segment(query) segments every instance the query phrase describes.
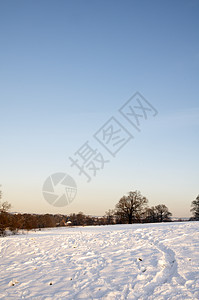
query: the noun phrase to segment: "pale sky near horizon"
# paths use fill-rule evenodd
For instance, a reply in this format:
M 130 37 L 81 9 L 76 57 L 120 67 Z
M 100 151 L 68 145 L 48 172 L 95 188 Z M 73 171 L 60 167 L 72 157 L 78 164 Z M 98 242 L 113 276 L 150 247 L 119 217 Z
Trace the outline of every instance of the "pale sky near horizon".
M 0 128 L 1 132 L 0 179 L 4 200 L 12 203 L 12 211 L 39 213 L 61 213 L 66 214 L 82 211 L 86 214 L 103 215 L 108 209 L 112 209 L 122 196 L 132 190 L 138 190 L 149 199 L 149 206 L 165 203 L 175 217 L 190 217 L 190 203 L 199 195 L 199 161 L 198 157 L 199 137 L 199 0 L 152 1 L 104 1 L 61 1 L 22 1 L 0 0 Z M 65 207 L 57 208 L 47 203 L 42 194 L 43 183 L 49 175 L 60 172 L 66 173 L 73 177 L 77 185 L 77 195 L 73 202 Z M 134 137 L 113 157 L 92 136 L 112 117 L 116 118 Z M 75 152 L 87 141 L 109 161 L 88 184 L 84 175 L 80 175 L 77 167 L 71 167 L 70 157 L 75 157 Z M 139 133 L 117 111 L 138 90 L 159 113 L 154 117 L 150 116 L 143 123 Z

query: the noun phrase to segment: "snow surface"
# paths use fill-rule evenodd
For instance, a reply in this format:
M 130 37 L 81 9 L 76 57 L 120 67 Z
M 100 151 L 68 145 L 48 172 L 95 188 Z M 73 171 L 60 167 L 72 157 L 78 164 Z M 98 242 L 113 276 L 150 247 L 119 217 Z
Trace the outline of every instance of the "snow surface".
M 0 257 L 0 299 L 103 299 L 195 299 L 199 300 L 199 222 L 144 224 L 122 225 L 87 227 L 46 229 L 42 231 L 33 231 L 23 235 L 11 236 L 0 239 L 1 248 Z

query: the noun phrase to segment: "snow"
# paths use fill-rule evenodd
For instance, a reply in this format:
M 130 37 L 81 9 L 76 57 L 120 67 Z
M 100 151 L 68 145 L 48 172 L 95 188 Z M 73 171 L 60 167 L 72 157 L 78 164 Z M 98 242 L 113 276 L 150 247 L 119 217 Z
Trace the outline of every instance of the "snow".
M 1 248 L 0 257 L 0 299 L 86 299 L 162 299 L 199 299 L 199 222 L 180 223 L 142 224 L 67 228 L 46 229 L 42 231 L 32 231 L 27 234 L 6 237 L 0 239 Z

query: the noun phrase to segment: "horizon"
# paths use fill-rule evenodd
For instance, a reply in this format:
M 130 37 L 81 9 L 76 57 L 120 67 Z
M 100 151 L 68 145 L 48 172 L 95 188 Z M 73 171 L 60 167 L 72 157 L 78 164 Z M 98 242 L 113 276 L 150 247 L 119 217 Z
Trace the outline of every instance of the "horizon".
M 75 214 L 82 213 L 86 216 L 94 217 L 99 218 L 103 217 L 105 216 L 105 212 L 104 215 L 97 215 L 87 214 L 87 213 L 82 211 L 76 212 L 72 212 L 68 214 L 56 213 L 47 213 L 49 212 L 43 213 L 26 212 L 9 211 L 9 213 L 14 214 L 24 214 L 41 215 L 47 214 L 58 215 L 69 216 L 69 215 L 74 213 Z M 174 221 L 172 220 L 180 220 L 184 221 L 189 220 L 192 216 L 191 217 L 175 216 L 172 215 L 170 218 L 173 223 Z M 117 225 L 115 224 L 108 224 L 111 225 Z M 163 221 L 163 223 L 168 223 L 164 221 Z M 137 223 L 132 223 L 135 224 L 140 224 L 136 222 Z M 149 222 L 149 224 L 152 223 L 153 223 L 153 222 Z M 156 223 L 161 223 L 162 222 L 158 222 Z M 143 223 L 146 224 L 148 223 Z M 190 221 L 192 221 L 191 219 Z M 87 226 L 89 226 L 88 224 Z M 154 222 L 155 223 L 157 222 Z

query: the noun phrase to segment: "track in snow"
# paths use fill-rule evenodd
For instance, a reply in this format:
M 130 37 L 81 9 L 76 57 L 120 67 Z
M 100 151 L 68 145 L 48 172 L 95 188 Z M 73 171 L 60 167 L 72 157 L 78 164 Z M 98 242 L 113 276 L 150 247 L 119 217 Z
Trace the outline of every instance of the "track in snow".
M 199 223 L 187 223 L 157 224 L 146 224 L 124 225 L 93 227 L 63 228 L 32 232 L 26 235 L 13 236 L 0 239 L 1 245 L 0 260 L 1 264 L 0 299 L 76 299 L 150 299 L 199 299 L 199 293 L 199 242 L 198 235 Z

